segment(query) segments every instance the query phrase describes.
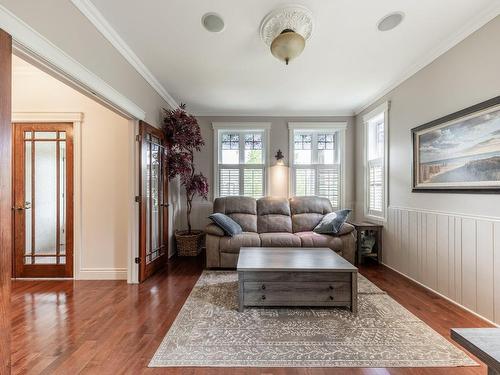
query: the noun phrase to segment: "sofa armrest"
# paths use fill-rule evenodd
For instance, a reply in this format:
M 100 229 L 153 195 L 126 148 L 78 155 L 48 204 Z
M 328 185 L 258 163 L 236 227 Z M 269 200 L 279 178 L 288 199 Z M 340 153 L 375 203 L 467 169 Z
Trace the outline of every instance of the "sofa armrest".
M 209 223 L 205 228 L 205 233 L 221 237 L 222 237 L 226 234 L 224 232 L 220 227 L 213 223 Z
M 343 224 L 339 232 L 333 236 L 342 236 L 350 233 L 354 231 L 355 227 L 347 222 Z

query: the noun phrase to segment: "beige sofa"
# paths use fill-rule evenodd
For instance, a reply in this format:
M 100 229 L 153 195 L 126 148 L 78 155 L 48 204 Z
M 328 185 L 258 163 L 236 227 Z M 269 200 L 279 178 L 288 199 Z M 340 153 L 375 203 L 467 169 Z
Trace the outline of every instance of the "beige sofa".
M 334 236 L 315 233 L 313 229 L 321 220 L 325 214 L 333 211 L 329 199 L 317 197 L 295 197 L 291 199 L 266 197 L 257 200 L 249 197 L 225 197 L 215 199 L 213 211 L 228 215 L 242 227 L 243 233 L 230 237 L 225 235 L 221 228 L 211 222 L 206 228 L 206 252 L 208 268 L 236 268 L 240 247 L 326 247 L 335 251 L 350 262 L 354 264 L 356 241 L 356 234 L 353 226 L 347 223 L 343 225 L 339 234 Z

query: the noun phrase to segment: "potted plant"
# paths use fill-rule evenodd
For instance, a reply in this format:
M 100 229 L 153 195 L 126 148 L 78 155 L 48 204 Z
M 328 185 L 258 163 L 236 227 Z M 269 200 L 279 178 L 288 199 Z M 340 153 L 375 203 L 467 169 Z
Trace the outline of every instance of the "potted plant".
M 166 137 L 166 154 L 165 154 L 168 170 L 168 175 L 169 181 L 179 176 L 181 186 L 184 188 L 186 196 L 187 222 L 187 230 L 177 231 L 175 232 L 178 254 L 181 256 L 194 256 L 198 254 L 201 247 L 204 234 L 202 230 L 193 230 L 191 224 L 191 216 L 192 206 L 194 198 L 198 196 L 207 199 L 209 186 L 207 178 L 200 172 L 195 172 L 194 157 L 194 151 L 201 151 L 201 148 L 205 145 L 197 119 L 185 111 L 185 106 L 183 103 L 179 108 L 172 110 L 165 110 L 163 125 L 163 131 Z

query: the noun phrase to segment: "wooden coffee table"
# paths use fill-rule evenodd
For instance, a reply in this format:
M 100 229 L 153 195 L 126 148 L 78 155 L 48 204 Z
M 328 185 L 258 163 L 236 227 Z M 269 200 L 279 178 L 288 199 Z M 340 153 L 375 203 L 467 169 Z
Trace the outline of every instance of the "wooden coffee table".
M 239 281 L 239 311 L 243 311 L 245 306 L 348 306 L 353 313 L 357 314 L 357 268 L 333 251 L 327 248 L 258 248 L 242 247 L 240 251 L 237 268 Z
M 453 328 L 451 331 L 451 338 L 477 357 L 488 366 L 488 375 L 500 375 L 500 328 Z

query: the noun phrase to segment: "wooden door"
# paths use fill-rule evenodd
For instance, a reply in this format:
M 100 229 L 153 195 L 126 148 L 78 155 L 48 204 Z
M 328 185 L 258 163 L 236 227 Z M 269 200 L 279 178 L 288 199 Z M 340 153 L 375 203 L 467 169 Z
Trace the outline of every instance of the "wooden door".
M 12 196 L 11 192 L 12 180 L 12 144 L 11 107 L 11 76 L 12 42 L 11 36 L 0 29 L 0 374 L 10 374 L 10 349 L 11 325 L 10 312 L 11 276 L 12 238 Z
M 140 144 L 140 194 L 139 198 L 140 208 L 140 231 L 139 238 L 140 242 L 139 271 L 139 279 L 141 283 L 166 264 L 168 257 L 168 180 L 163 155 L 165 151 L 163 132 L 141 121 L 139 138 Z
M 14 223 L 14 276 L 19 278 L 32 277 L 41 277 L 52 278 L 73 276 L 73 123 L 19 123 L 14 125 L 14 199 L 13 203 Z

